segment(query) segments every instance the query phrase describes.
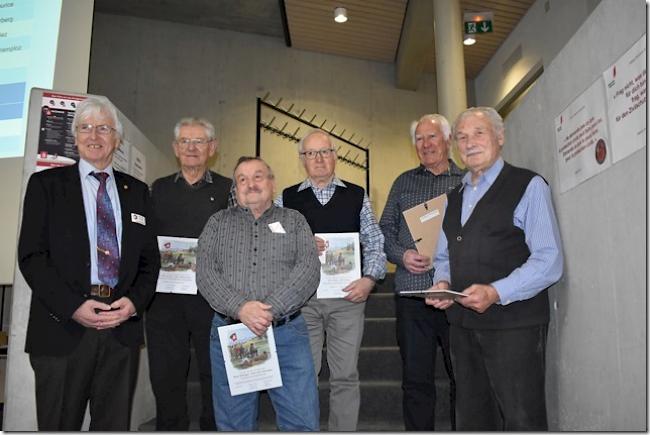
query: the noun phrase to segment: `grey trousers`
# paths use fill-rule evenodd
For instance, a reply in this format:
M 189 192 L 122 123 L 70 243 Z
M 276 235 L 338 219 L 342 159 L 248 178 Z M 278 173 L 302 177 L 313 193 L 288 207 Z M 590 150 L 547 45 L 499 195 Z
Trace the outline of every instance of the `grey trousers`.
M 301 310 L 308 328 L 313 359 L 317 378 L 321 368 L 323 343 L 326 342 L 326 356 L 330 374 L 329 383 L 330 387 L 328 431 L 356 431 L 360 404 L 360 397 L 359 376 L 357 367 L 359 351 L 363 335 L 364 325 L 365 302 L 361 303 L 354 303 L 341 299 L 316 299 L 315 295 Z

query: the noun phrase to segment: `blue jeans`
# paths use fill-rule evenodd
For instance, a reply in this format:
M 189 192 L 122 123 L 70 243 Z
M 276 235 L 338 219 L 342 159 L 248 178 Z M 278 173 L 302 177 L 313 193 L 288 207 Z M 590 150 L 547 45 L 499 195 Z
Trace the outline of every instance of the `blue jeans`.
M 319 431 L 319 406 L 317 385 L 311 352 L 308 332 L 303 316 L 301 315 L 279 327 L 273 328 L 283 386 L 267 390 L 276 414 L 276 423 L 279 431 Z M 216 424 L 219 431 L 240 431 L 245 432 L 256 431 L 258 427 L 259 391 L 235 396 L 231 396 L 217 328 L 227 324 L 220 315 L 215 314 L 212 324 L 210 350 L 212 371 L 213 397 Z

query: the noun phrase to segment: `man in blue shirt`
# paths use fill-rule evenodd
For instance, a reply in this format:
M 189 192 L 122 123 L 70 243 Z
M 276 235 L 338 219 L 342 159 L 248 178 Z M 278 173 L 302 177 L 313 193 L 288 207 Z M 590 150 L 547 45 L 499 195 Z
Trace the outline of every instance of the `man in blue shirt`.
M 503 120 L 494 109 L 487 107 L 469 108 L 460 114 L 454 125 L 453 133 L 463 162 L 469 170 L 458 187 L 450 193 L 435 261 L 434 288 L 452 288 L 467 295 L 453 300 L 426 299 L 426 303 L 440 309 L 446 309 L 450 327 L 450 346 L 457 383 L 457 401 L 456 420 L 458 430 L 547 430 L 545 398 L 545 350 L 549 313 L 547 288 L 559 280 L 564 270 L 560 236 L 549 187 L 543 178 L 531 171 L 509 165 L 501 157 L 504 135 Z

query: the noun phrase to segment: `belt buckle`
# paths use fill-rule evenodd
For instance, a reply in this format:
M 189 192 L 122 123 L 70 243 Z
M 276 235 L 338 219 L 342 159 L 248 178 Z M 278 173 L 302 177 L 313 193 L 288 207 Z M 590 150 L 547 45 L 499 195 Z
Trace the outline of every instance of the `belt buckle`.
M 111 287 L 105 284 L 98 284 L 100 285 L 95 285 L 95 290 L 94 295 L 101 298 L 109 298 L 111 297 L 112 289 Z M 91 294 L 93 293 L 92 291 Z
M 100 285 L 99 290 L 99 296 L 102 297 L 109 298 L 111 295 L 111 290 L 112 290 L 110 286 L 106 285 L 102 284 L 104 285 Z

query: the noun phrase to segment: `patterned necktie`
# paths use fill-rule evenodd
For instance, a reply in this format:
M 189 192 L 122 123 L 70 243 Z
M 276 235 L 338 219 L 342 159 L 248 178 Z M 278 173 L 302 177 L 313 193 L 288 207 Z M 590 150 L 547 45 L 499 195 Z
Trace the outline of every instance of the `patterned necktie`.
M 109 174 L 102 172 L 93 172 L 92 176 L 99 180 L 100 184 L 97 194 L 96 215 L 97 233 L 98 277 L 101 282 L 112 287 L 117 286 L 119 265 L 119 249 L 117 241 L 115 219 L 110 199 L 106 187 L 106 182 Z

